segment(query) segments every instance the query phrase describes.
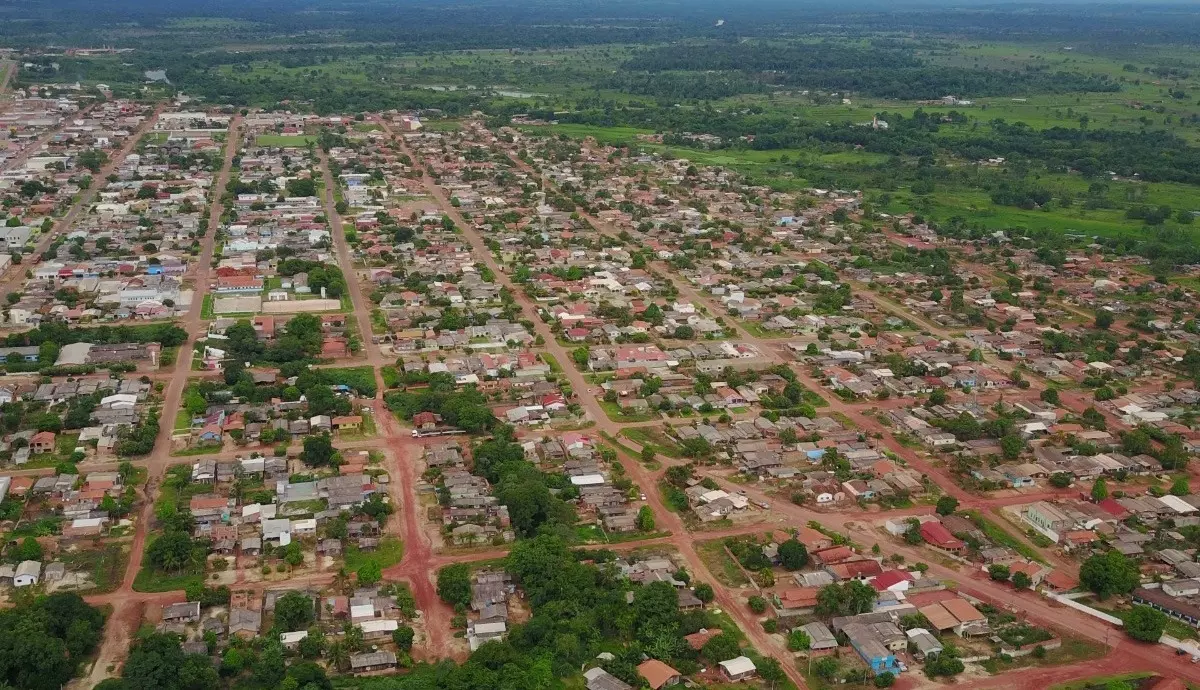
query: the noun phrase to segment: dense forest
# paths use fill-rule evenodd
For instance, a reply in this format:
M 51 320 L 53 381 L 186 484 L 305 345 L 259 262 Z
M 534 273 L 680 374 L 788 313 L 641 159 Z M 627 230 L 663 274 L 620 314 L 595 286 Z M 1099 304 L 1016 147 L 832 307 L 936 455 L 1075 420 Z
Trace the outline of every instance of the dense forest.
M 749 42 L 685 42 L 645 49 L 623 64 L 624 72 L 612 75 L 603 86 L 663 98 L 720 98 L 738 93 L 764 91 L 767 85 L 854 92 L 895 99 L 934 99 L 950 94 L 969 94 L 974 97 L 1119 90 L 1119 84 L 1103 76 L 1030 67 L 1020 70 L 992 70 L 934 66 L 917 57 L 912 48 L 893 41 L 867 45 L 828 41 L 807 43 Z
M 55 44 L 156 46 L 183 49 L 207 47 L 214 43 L 289 44 L 402 43 L 419 50 L 525 46 L 540 47 L 610 43 L 636 43 L 692 37 L 790 36 L 798 32 L 842 35 L 850 25 L 868 34 L 881 31 L 924 33 L 934 26 L 941 32 L 985 38 L 1058 38 L 1064 36 L 1101 43 L 1177 42 L 1194 45 L 1200 37 L 1200 18 L 1184 3 L 1157 2 L 1103 6 L 1080 12 L 1076 3 L 1030 3 L 1017 7 L 995 3 L 919 4 L 903 5 L 875 0 L 833 4 L 807 0 L 760 0 L 751 4 L 734 0 L 700 0 L 683 4 L 658 0 L 612 0 L 602 3 L 580 3 L 567 0 L 469 0 L 463 3 L 450 0 L 183 0 L 166 3 L 153 0 L 28 0 L 0 4 L 0 43 L 19 46 Z

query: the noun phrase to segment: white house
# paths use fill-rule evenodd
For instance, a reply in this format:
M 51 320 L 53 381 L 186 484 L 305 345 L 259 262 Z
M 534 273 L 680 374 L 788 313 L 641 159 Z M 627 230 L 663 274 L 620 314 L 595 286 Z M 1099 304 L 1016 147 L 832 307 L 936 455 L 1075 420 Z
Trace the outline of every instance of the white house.
M 22 562 L 16 567 L 13 581 L 14 587 L 21 587 L 35 585 L 40 581 L 41 569 L 41 562 L 31 560 L 27 560 Z

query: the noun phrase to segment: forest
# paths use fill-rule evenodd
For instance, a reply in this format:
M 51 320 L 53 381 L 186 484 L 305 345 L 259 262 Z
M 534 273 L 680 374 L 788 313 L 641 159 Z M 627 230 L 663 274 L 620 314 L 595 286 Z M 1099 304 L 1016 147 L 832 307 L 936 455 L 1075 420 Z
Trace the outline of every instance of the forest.
M 1103 76 L 1028 67 L 1021 70 L 996 70 L 935 66 L 918 57 L 911 46 L 890 40 L 862 46 L 829 40 L 817 42 L 684 42 L 644 49 L 622 65 L 623 71 L 603 81 L 600 86 L 663 99 L 716 99 L 740 93 L 764 92 L 769 85 L 861 93 L 892 99 L 915 100 L 940 98 L 948 94 L 970 94 L 974 97 L 1079 92 L 1117 92 L 1121 85 Z

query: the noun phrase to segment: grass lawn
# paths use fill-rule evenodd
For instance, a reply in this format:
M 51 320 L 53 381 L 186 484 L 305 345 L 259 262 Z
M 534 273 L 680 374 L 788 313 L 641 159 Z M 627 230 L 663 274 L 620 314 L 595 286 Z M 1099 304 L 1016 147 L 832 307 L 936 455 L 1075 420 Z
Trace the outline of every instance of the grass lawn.
M 556 373 L 562 373 L 563 369 L 554 356 L 548 353 L 541 353 L 541 357 L 546 364 L 550 367 L 551 372 Z
M 173 427 L 174 431 L 186 431 L 190 429 L 191 425 L 190 416 L 185 409 L 181 408 L 176 411 Z
M 1110 684 L 1125 682 L 1138 688 L 1142 682 L 1158 677 L 1150 672 L 1133 672 L 1109 676 L 1099 676 L 1082 679 L 1053 686 L 1049 690 L 1101 690 Z
M 670 532 L 665 531 L 645 532 L 636 531 L 630 532 L 610 532 L 603 530 L 601 525 L 577 525 L 575 531 L 575 537 L 580 544 L 597 544 L 604 543 L 608 544 L 621 543 L 626 543 L 669 536 Z
M 184 448 L 172 451 L 171 454 L 172 457 L 186 457 L 219 453 L 224 446 L 211 443 L 207 443 L 202 445 Z
M 373 415 L 362 415 L 363 421 L 359 429 L 350 431 L 337 431 L 337 438 L 342 442 L 356 441 L 374 437 L 377 432 L 376 424 Z
M 192 570 L 181 571 L 178 575 L 159 572 L 150 566 L 147 557 L 143 555 L 143 559 L 133 584 L 134 591 L 151 593 L 182 590 L 195 585 L 202 585 L 206 579 L 202 566 L 192 566 Z M 152 531 L 147 539 L 145 554 L 149 553 L 151 545 L 158 534 Z
M 203 297 L 201 312 L 201 318 L 206 319 L 210 319 L 214 318 L 214 296 L 211 294 L 207 294 Z
M 1054 650 L 1047 650 L 1045 657 L 1040 660 L 1033 655 L 1011 659 L 1007 661 L 1000 657 L 991 658 L 981 664 L 989 673 L 1000 674 L 1014 669 L 1038 666 L 1055 666 L 1075 663 L 1090 659 L 1097 659 L 1103 657 L 1107 651 L 1105 645 L 1080 638 L 1070 637 L 1062 637 L 1062 647 Z
M 317 137 L 308 135 L 260 135 L 256 137 L 255 144 L 258 146 L 288 148 L 305 148 L 310 142 L 315 144 Z
M 664 455 L 674 458 L 681 458 L 681 449 L 673 440 L 666 436 L 662 429 L 655 427 L 636 427 L 622 430 L 621 435 L 626 437 L 644 447 L 651 447 L 656 454 Z
M 625 414 L 617 403 L 604 401 L 600 401 L 601 406 L 610 420 L 617 422 L 636 422 L 651 421 L 658 418 L 657 413 L 639 413 Z
M 403 543 L 400 539 L 390 536 L 386 536 L 381 539 L 377 549 L 369 552 L 362 551 L 355 545 L 349 545 L 344 555 L 344 564 L 347 572 L 355 572 L 366 564 L 373 562 L 377 563 L 380 568 L 386 568 L 399 563 L 403 556 Z
M 728 553 L 724 546 L 723 540 L 716 539 L 698 543 L 697 548 L 698 554 L 708 570 L 721 584 L 731 587 L 738 587 L 751 584 L 749 580 L 738 565 Z
M 656 460 L 647 463 L 641 461 L 640 453 L 636 452 L 628 446 L 622 443 L 616 438 L 604 431 L 599 432 L 603 438 L 620 452 L 625 454 L 629 457 L 640 462 L 649 469 L 656 471 L 661 468 L 661 464 Z
M 997 544 L 1010 548 L 1027 558 L 1043 564 L 1047 564 L 1044 558 L 1029 544 L 1013 535 L 999 525 L 989 520 L 976 510 L 962 511 L 990 539 Z

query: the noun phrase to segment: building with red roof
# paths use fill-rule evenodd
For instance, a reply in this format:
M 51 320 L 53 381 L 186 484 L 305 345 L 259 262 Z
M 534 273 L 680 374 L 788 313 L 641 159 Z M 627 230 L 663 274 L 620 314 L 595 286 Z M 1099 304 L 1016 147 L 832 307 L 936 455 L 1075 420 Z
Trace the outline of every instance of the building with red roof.
M 965 546 L 963 541 L 953 536 L 946 527 L 937 521 L 929 521 L 921 523 L 919 530 L 921 535 L 928 544 L 947 551 L 957 552 L 962 550 Z
M 877 591 L 882 592 L 886 591 L 897 592 L 906 591 L 914 580 L 913 576 L 906 571 L 896 570 L 890 570 L 882 573 L 872 579 L 870 583 Z

